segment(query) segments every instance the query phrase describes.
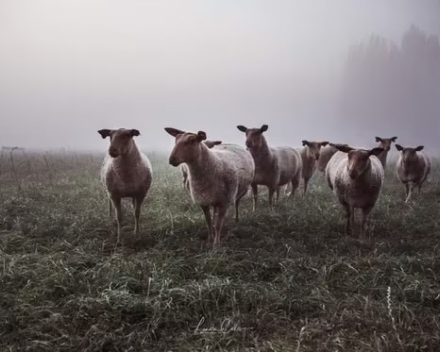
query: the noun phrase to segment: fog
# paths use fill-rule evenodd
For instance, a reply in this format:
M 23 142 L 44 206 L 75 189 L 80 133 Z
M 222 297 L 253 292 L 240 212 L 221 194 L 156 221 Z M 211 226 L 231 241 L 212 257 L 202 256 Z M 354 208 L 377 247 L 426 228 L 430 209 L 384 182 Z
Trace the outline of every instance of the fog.
M 374 136 L 398 135 L 402 144 L 424 143 L 428 148 L 440 147 L 438 135 L 440 115 L 440 93 L 436 85 L 440 72 L 437 46 L 440 33 L 440 0 L 332 0 L 271 1 L 249 0 L 158 0 L 154 1 L 136 0 L 0 0 L 0 145 L 30 148 L 67 148 L 83 150 L 104 150 L 107 146 L 96 131 L 102 128 L 138 128 L 142 135 L 138 139 L 144 150 L 168 150 L 173 143 L 162 127 L 169 126 L 192 131 L 205 130 L 209 138 L 244 144 L 244 137 L 234 126 L 241 124 L 251 127 L 269 124 L 267 137 L 271 144 L 299 146 L 302 139 L 325 139 L 362 145 L 374 145 Z M 346 75 L 350 46 L 368 43 L 373 33 L 399 45 L 412 24 L 425 33 L 429 47 L 426 56 L 435 60 L 423 73 L 431 78 L 429 91 L 434 95 L 428 102 L 417 104 L 411 113 L 403 114 L 373 101 L 374 113 L 380 121 L 392 111 L 391 122 L 386 124 L 371 120 L 367 129 L 355 119 L 365 119 L 369 104 L 357 103 L 358 114 L 344 107 L 351 105 L 345 100 L 358 101 L 350 95 L 343 95 L 347 90 Z

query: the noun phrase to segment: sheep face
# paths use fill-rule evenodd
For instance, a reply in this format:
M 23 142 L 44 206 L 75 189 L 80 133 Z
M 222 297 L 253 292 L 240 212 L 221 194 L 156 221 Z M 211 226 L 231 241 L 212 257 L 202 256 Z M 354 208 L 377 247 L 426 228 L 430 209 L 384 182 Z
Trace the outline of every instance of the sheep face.
M 240 125 L 236 127 L 238 128 L 238 129 L 246 134 L 246 140 L 245 145 L 246 143 L 247 148 L 252 148 L 257 149 L 263 145 L 264 138 L 263 133 L 268 130 L 268 125 L 264 125 L 260 128 L 247 128 L 244 126 Z
M 377 156 L 385 150 L 381 147 L 377 147 L 369 150 L 357 149 L 350 147 L 346 145 L 336 144 L 330 144 L 335 147 L 340 151 L 348 154 L 347 172 L 351 179 L 358 179 L 363 175 L 370 165 L 370 156 L 374 155 Z
M 368 168 L 370 161 L 369 159 L 370 155 L 367 151 L 361 150 L 351 151 L 348 154 L 348 163 L 347 167 L 350 178 L 355 179 L 359 178 L 365 171 Z
M 378 142 L 380 147 L 384 148 L 385 151 L 390 151 L 392 143 L 396 141 L 398 137 L 387 138 L 375 137 L 376 142 Z
M 180 164 L 190 162 L 197 159 L 201 152 L 201 148 L 205 148 L 203 147 L 201 142 L 206 140 L 206 132 L 200 131 L 196 134 L 179 130 L 172 128 L 165 128 L 166 131 L 175 138 L 175 145 L 170 155 L 169 159 L 169 163 L 173 166 L 179 166 Z
M 139 131 L 135 129 L 127 129 L 121 128 L 116 130 L 104 129 L 97 131 L 104 139 L 108 137 L 110 138 L 110 146 L 108 152 L 111 157 L 114 158 L 130 153 L 134 146 L 133 137 L 141 135 Z
M 401 152 L 401 159 L 404 166 L 409 165 L 414 162 L 418 160 L 417 152 L 424 150 L 424 146 L 419 146 L 415 148 L 405 147 L 400 146 L 402 145 L 396 144 L 396 149 Z
M 315 160 L 319 160 L 320 155 L 320 151 L 321 147 L 325 146 L 329 143 L 327 141 L 321 142 L 312 142 L 305 140 L 302 141 L 303 146 L 308 146 L 307 151 L 307 157 L 310 158 L 314 158 Z

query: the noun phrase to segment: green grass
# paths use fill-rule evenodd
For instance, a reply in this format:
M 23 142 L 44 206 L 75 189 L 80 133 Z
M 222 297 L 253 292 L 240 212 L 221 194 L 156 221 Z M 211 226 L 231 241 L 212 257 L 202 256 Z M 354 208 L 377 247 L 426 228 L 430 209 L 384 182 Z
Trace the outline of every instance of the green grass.
M 249 195 L 243 203 L 240 223 L 234 223 L 230 210 L 221 247 L 214 251 L 205 246 L 206 231 L 202 211 L 193 204 L 182 187 L 179 171 L 168 166 L 163 156 L 152 155 L 154 177 L 151 193 L 143 208 L 141 236 L 132 235 L 133 223 L 129 202 L 125 207 L 122 246 L 115 249 L 115 225 L 108 220 L 106 194 L 98 178 L 102 156 L 76 154 L 64 152 L 42 155 L 0 155 L 0 351 L 322 351 L 440 351 L 440 165 L 437 161 L 421 196 L 405 206 L 403 190 L 390 169 L 366 238 L 344 234 L 343 212 L 320 175 L 314 178 L 309 197 L 304 201 L 298 194 L 292 202 L 283 198 L 273 214 L 269 214 L 265 193 L 261 195 L 258 212 L 252 213 Z

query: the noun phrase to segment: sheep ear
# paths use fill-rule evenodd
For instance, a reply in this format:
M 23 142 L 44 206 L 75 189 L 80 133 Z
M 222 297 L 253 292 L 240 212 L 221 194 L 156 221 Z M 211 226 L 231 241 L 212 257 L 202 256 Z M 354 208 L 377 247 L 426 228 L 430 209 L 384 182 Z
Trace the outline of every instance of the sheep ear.
M 398 151 L 402 151 L 403 149 L 403 148 L 400 144 L 396 144 L 395 146 Z
M 383 140 L 381 138 L 376 136 L 375 138 L 376 142 L 380 142 Z
M 330 146 L 334 147 L 340 151 L 346 153 L 351 152 L 349 151 L 354 150 L 354 148 L 347 146 L 349 145 L 343 144 L 334 144 L 330 143 Z
M 394 136 L 396 137 L 392 137 L 391 140 L 393 142 L 395 142 L 396 141 L 398 137 Z
M 131 131 L 131 135 L 134 136 L 138 136 L 140 135 L 140 131 L 136 129 L 132 129 Z
M 309 145 L 309 142 L 306 140 L 302 140 L 302 145 L 304 146 Z
M 200 141 L 206 140 L 207 137 L 205 132 L 203 131 L 199 131 L 197 134 L 197 139 Z
M 204 142 L 206 146 L 210 149 L 217 145 L 219 145 L 223 142 L 221 141 L 206 141 Z
M 260 129 L 260 130 L 262 133 L 268 130 L 268 125 L 264 124 Z
M 319 144 L 322 146 L 326 146 L 330 143 L 328 141 L 324 141 Z
M 376 156 L 383 152 L 384 150 L 384 148 L 378 147 L 371 149 L 369 152 L 370 155 L 374 155 Z
M 165 131 L 172 136 L 175 137 L 180 134 L 182 134 L 185 132 L 174 128 L 167 127 L 166 129 L 165 127 Z
M 424 149 L 424 146 L 419 146 L 415 148 L 415 151 L 420 151 Z
M 110 135 L 111 130 L 109 129 L 102 129 L 97 132 L 103 137 L 101 138 L 105 139 L 107 137 L 111 136 Z
M 239 131 L 240 130 L 241 132 L 245 132 L 243 133 L 247 132 L 247 128 L 246 127 L 242 125 L 238 125 L 237 127 Z

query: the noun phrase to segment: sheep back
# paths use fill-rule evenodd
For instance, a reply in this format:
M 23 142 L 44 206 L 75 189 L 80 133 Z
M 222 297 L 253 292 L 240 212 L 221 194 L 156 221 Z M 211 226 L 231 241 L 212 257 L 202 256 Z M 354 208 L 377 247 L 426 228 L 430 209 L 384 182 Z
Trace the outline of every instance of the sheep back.
M 237 199 L 242 197 L 248 190 L 250 185 L 254 178 L 255 168 L 254 161 L 251 154 L 241 146 L 230 144 L 222 144 L 211 150 L 207 150 L 209 157 L 209 161 L 202 160 L 202 170 L 198 170 L 198 177 L 191 174 L 191 169 L 190 167 L 189 180 L 191 196 L 194 202 L 200 205 L 207 205 L 211 206 L 233 204 Z
M 273 157 L 263 162 L 256 162 L 255 178 L 253 183 L 275 187 L 285 185 L 294 179 L 298 180 L 301 177 L 302 165 L 301 157 L 299 152 L 293 148 L 287 147 L 274 147 L 269 149 Z
M 318 162 L 318 170 L 324 173 L 326 170 L 327 165 L 331 159 L 338 151 L 335 147 L 328 145 L 322 148 L 321 147 L 320 156 Z

